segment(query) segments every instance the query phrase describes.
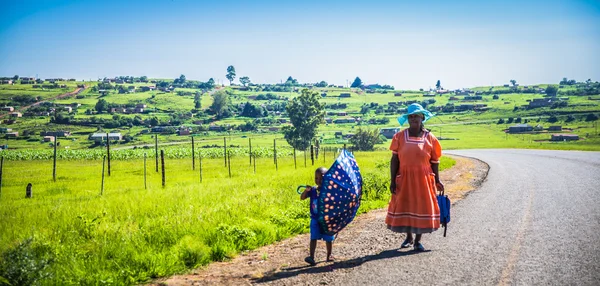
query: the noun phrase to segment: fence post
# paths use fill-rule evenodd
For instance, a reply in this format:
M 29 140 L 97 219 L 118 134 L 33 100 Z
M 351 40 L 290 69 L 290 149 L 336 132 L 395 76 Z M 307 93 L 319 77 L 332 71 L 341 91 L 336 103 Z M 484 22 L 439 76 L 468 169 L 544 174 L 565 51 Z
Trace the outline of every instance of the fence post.
M 157 140 L 158 140 L 157 138 L 158 134 L 155 134 L 155 160 L 156 170 L 157 174 L 159 172 L 158 163 L 158 151 L 157 147 L 158 145 Z
M 108 176 L 110 176 L 110 147 L 109 134 L 107 131 L 106 136 L 106 150 L 107 164 Z
M 2 187 L 2 177 L 3 169 L 4 157 L 1 157 L 0 160 L 0 197 L 1 199 Z
M 194 138 L 192 135 L 192 169 L 195 170 L 195 149 L 194 142 Z
M 225 167 L 227 167 L 227 150 L 226 141 L 226 137 L 222 138 L 224 139 L 224 159 Z
M 202 172 L 202 156 L 200 153 L 199 157 L 200 169 L 200 181 L 202 184 L 203 179 Z
M 230 156 L 230 152 L 228 152 L 227 155 L 227 160 L 229 175 L 230 179 L 232 177 L 231 172 Z
M 324 163 L 326 162 L 326 151 L 327 147 L 323 147 L 323 153 L 322 155 Z
M 294 147 L 293 149 L 293 152 L 294 164 L 296 170 L 297 168 L 296 154 L 296 150 Z
M 55 134 L 54 139 L 54 147 L 53 170 L 53 181 L 56 182 L 56 169 L 57 145 L 57 137 Z
M 276 141 L 276 139 L 273 140 L 274 144 L 274 161 L 276 168 L 276 170 L 278 170 L 277 157 Z
M 252 165 L 252 149 L 251 138 L 247 138 L 249 139 L 249 157 L 250 161 L 249 163 L 251 167 Z
M 146 167 L 147 155 L 148 154 L 144 153 L 144 188 L 147 189 L 147 169 Z
M 105 164 L 106 156 L 103 156 L 102 172 L 101 189 L 101 195 L 100 193 L 101 197 L 103 195 L 104 185 L 104 181 L 105 175 L 104 177 L 105 171 L 104 173 L 105 168 Z
M 164 150 L 161 150 L 161 162 L 162 178 L 162 183 L 163 189 L 165 186 L 165 173 L 164 156 Z
M 314 158 L 315 160 L 314 155 L 314 147 L 311 143 L 310 149 L 311 147 L 311 161 L 313 167 L 314 165 Z

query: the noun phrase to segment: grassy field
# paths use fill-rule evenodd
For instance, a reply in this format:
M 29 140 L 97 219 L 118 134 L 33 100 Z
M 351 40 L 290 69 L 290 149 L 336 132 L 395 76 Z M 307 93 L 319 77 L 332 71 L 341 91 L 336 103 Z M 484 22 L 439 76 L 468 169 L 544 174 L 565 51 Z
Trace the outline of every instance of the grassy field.
M 325 164 L 320 160 L 313 166 L 304 167 L 300 160 L 296 170 L 290 156 L 279 159 L 277 171 L 271 158 L 257 158 L 255 175 L 247 157 L 231 157 L 232 179 L 222 159 L 204 159 L 202 165 L 202 183 L 200 179 L 199 161 L 193 171 L 190 158 L 166 160 L 166 187 L 161 187 L 161 175 L 155 171 L 154 160 L 147 160 L 147 190 L 144 186 L 144 160 L 113 160 L 110 177 L 105 178 L 103 193 L 101 195 L 101 160 L 58 161 L 57 182 L 52 182 L 52 161 L 5 161 L 0 202 L 0 275 L 15 285 L 30 284 L 134 284 L 177 273 L 214 261 L 224 260 L 241 251 L 255 248 L 297 234 L 307 232 L 309 217 L 307 202 L 301 202 L 295 190 L 298 185 L 312 183 L 315 168 L 332 163 L 332 153 Z M 359 212 L 386 206 L 389 198 L 387 191 L 389 152 L 355 153 L 365 181 L 363 201 Z M 25 186 L 32 182 L 33 198 L 25 199 Z M 454 165 L 453 160 L 443 157 L 441 169 Z
M 588 113 L 600 113 L 599 96 L 569 96 L 568 107 L 527 109 L 522 107 L 535 98 L 544 98 L 543 94 L 525 94 L 517 92 L 508 94 L 500 94 L 499 99 L 493 99 L 491 95 L 484 95 L 482 100 L 467 102 L 461 100 L 452 101 L 455 105 L 469 103 L 487 104 L 490 109 L 484 112 L 469 111 L 465 112 L 441 113 L 428 123 L 435 133 L 444 137 L 444 129 L 458 141 L 446 143 L 452 148 L 531 148 L 599 150 L 598 132 L 593 123 L 583 121 Z M 178 92 L 198 93 L 199 89 L 177 88 L 171 93 L 156 91 L 121 94 L 113 93 L 103 96 L 89 88 L 79 95 L 85 98 L 65 98 L 53 102 L 59 104 L 69 104 L 76 102 L 82 105 L 72 115 L 77 120 L 93 118 L 111 120 L 114 114 L 102 114 L 86 115 L 85 110 L 93 110 L 98 99 L 104 99 L 113 104 L 130 104 L 143 103 L 147 105 L 145 114 L 118 114 L 119 117 L 132 119 L 137 116 L 144 120 L 156 117 L 162 122 L 168 122 L 173 114 L 187 112 L 193 109 L 193 96 L 189 95 L 181 96 Z M 361 124 L 371 128 L 397 127 L 396 114 L 382 113 L 377 114 L 373 108 L 364 114 L 360 113 L 361 105 L 375 103 L 385 106 L 390 102 L 414 100 L 419 102 L 428 98 L 422 96 L 426 92 L 412 91 L 395 91 L 367 93 L 357 89 L 328 88 L 314 89 L 319 92 L 328 94 L 320 100 L 328 105 L 342 103 L 348 106 L 344 109 L 327 109 L 327 111 L 346 111 L 350 117 L 360 117 L 364 122 L 372 118 L 388 118 L 390 123 L 374 125 Z M 22 135 L 17 140 L 0 138 L 0 144 L 8 144 L 10 149 L 48 149 L 52 147 L 47 143 L 43 143 L 39 133 L 48 130 L 69 130 L 75 134 L 67 140 L 61 140 L 61 148 L 70 149 L 98 148 L 88 140 L 88 135 L 99 130 L 94 126 L 80 126 L 49 123 L 50 117 L 22 117 L 16 124 L 0 126 L 11 128 Z M 551 125 L 563 125 L 584 139 L 577 142 L 562 144 L 533 141 L 550 138 L 550 134 L 525 135 L 513 140 L 502 131 L 512 124 L 494 125 L 500 118 L 505 120 L 519 117 L 534 125 L 539 124 L 546 128 Z M 298 96 L 299 92 L 240 91 L 238 87 L 227 87 L 233 105 L 237 106 L 248 101 L 257 104 L 285 103 L 289 99 Z M 266 131 L 270 126 L 257 126 L 264 132 L 203 132 L 197 135 L 207 141 L 217 141 L 224 136 L 236 138 L 252 137 L 264 139 L 265 143 L 281 136 L 277 131 Z M 121 142 L 119 147 L 150 144 L 154 141 L 152 135 L 141 133 L 149 126 L 123 126 L 102 131 L 119 132 L 133 137 L 132 142 Z M 334 136 L 335 132 L 352 133 L 360 126 L 356 124 L 332 124 L 322 124 L 319 131 L 325 143 L 343 144 L 348 142 Z M 8 100 L 16 94 L 39 95 L 42 89 L 34 89 L 29 85 L 0 85 L 0 100 Z M 253 118 L 236 116 L 214 121 L 215 124 L 233 126 L 253 121 Z M 172 135 L 159 135 L 159 141 L 164 142 L 190 141 L 189 137 Z M 282 96 L 284 100 L 253 100 L 248 97 L 267 93 Z M 450 94 L 436 96 L 434 106 L 442 106 L 450 102 Z M 210 119 L 210 115 L 200 114 L 184 121 L 189 126 L 193 121 Z M 208 108 L 212 102 L 211 96 L 206 93 L 202 97 L 202 109 Z M 50 90 L 42 98 L 54 96 L 64 91 Z M 558 116 L 558 122 L 554 123 L 545 122 L 552 115 Z M 68 90 L 74 89 L 75 85 L 85 82 L 67 82 Z M 339 93 L 351 93 L 351 98 L 340 98 Z M 511 89 L 504 87 L 494 87 L 494 90 L 505 91 Z M 473 90 L 488 91 L 490 87 L 480 87 Z M 574 121 L 566 122 L 569 115 L 576 116 Z M 494 138 L 494 140 L 470 140 L 479 138 Z M 22 137 L 24 131 L 35 134 Z M 347 116 L 326 116 L 334 119 Z M 572 90 L 574 87 L 566 87 L 560 90 Z M 395 96 L 395 92 L 401 92 L 403 96 Z M 151 84 L 135 83 L 135 86 Z M 95 81 L 84 83 L 94 85 Z M 538 85 L 541 89 L 547 85 Z M 386 143 L 379 146 L 385 148 Z

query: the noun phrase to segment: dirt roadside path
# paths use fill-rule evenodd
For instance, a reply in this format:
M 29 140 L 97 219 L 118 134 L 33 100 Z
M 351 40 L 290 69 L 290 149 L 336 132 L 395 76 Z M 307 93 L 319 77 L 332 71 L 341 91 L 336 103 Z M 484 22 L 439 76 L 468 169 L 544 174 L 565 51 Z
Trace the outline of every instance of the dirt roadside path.
M 403 236 L 389 231 L 383 227 L 373 227 L 384 224 L 387 209 L 379 209 L 359 216 L 344 230 L 338 236 L 334 244 L 333 253 L 336 258 L 336 263 L 325 262 L 325 244 L 320 240 L 317 248 L 316 259 L 318 263 L 316 267 L 309 267 L 303 260 L 308 254 L 309 234 L 300 235 L 251 251 L 241 254 L 230 261 L 213 263 L 203 268 L 194 270 L 185 275 L 179 275 L 154 281 L 152 285 L 246 285 L 255 284 L 298 285 L 296 284 L 311 285 L 328 284 L 330 278 L 328 274 L 335 271 L 349 271 L 354 265 L 364 263 L 370 255 L 374 255 L 388 249 L 397 248 L 399 243 L 403 240 Z M 486 178 L 489 168 L 487 164 L 478 160 L 462 157 L 450 156 L 456 160 L 456 165 L 440 174 L 446 188 L 446 192 L 454 204 L 476 189 Z M 432 235 L 441 235 L 438 231 Z

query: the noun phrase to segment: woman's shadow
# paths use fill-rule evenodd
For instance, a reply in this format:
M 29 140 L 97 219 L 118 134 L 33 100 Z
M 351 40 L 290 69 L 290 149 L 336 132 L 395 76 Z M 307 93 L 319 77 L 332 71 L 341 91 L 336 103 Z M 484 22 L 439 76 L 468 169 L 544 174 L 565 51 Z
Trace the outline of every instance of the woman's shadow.
M 335 262 L 332 264 L 314 267 L 308 265 L 295 267 L 284 268 L 265 273 L 263 277 L 255 279 L 251 282 L 258 283 L 269 282 L 287 278 L 303 274 L 314 274 L 333 271 L 336 269 L 342 269 L 353 268 L 361 265 L 366 262 L 375 260 L 386 259 L 410 255 L 421 253 L 416 251 L 400 251 L 397 249 L 383 251 L 377 254 L 365 256 L 343 261 Z

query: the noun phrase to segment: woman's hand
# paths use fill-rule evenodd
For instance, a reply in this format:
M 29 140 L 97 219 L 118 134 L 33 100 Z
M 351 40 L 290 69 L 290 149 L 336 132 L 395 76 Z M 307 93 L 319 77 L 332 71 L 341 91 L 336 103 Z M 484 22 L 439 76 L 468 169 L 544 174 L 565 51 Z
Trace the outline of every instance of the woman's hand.
M 436 184 L 437 191 L 442 192 L 445 190 L 443 183 L 441 181 L 437 181 Z
M 395 194 L 396 192 L 396 185 L 395 180 L 392 180 L 390 183 L 390 190 L 391 194 Z

